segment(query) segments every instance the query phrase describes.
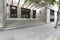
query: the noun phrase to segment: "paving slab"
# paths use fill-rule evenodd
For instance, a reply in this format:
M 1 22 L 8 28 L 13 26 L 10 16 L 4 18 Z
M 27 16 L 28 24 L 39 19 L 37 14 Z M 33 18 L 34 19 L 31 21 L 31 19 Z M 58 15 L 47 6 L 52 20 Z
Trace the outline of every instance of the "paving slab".
M 51 35 L 57 31 L 54 29 L 55 24 L 53 23 L 48 23 L 48 24 L 40 26 L 32 27 L 22 29 L 10 30 L 0 32 L 0 40 L 5 40 L 3 39 L 8 40 L 8 39 L 11 40 L 9 39 L 13 40 L 11 39 L 16 40 L 45 40 L 46 39 Z

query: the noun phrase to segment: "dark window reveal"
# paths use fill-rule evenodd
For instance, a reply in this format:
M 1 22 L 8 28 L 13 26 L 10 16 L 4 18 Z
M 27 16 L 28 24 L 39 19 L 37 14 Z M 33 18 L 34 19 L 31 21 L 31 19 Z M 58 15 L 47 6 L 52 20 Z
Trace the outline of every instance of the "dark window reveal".
M 50 14 L 51 18 L 50 16 L 50 22 L 54 22 L 54 10 L 51 10 L 50 8 Z
M 54 19 L 50 19 L 50 22 L 54 22 Z
M 17 7 L 12 5 L 10 5 L 10 18 L 17 18 Z
M 30 18 L 30 9 L 22 8 L 21 9 L 21 18 Z
M 33 10 L 33 18 L 36 18 L 36 10 Z
M 54 10 L 51 10 L 50 8 L 50 15 L 54 15 Z

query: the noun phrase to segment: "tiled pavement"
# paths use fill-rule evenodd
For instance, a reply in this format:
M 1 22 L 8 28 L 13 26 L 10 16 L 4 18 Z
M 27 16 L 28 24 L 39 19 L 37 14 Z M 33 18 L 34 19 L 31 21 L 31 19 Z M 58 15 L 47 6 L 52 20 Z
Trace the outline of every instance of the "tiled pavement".
M 2 31 L 0 29 L 0 40 L 60 40 L 59 38 L 60 36 L 60 27 L 59 27 L 56 29 L 54 29 L 54 27 L 55 23 L 50 23 L 46 24 L 38 26 L 32 27 L 21 29 L 12 30 Z M 2 24 L 1 20 L 2 22 L 2 13 L 3 15 L 2 10 L 2 4 L 1 6 L 2 1 L 1 3 L 2 0 L 0 0 L 0 24 L 1 22 L 0 26 L 0 28 Z
M 59 32 L 58 29 L 54 29 L 55 23 L 49 23 L 44 25 L 32 27 L 22 29 L 10 30 L 5 31 L 1 32 L 0 33 L 0 40 L 48 40 L 50 37 L 50 40 L 52 40 L 50 36 L 53 35 L 55 35 L 55 33 L 57 33 L 56 36 L 58 33 Z M 53 38 L 53 37 L 52 36 L 52 38 Z

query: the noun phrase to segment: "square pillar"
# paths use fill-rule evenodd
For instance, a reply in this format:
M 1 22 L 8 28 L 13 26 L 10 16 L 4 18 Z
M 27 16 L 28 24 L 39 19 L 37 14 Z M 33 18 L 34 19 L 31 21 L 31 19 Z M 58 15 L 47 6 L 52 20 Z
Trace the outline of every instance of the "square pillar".
M 55 11 L 54 14 L 54 22 L 58 21 L 57 20 L 57 11 Z
M 47 18 L 46 22 L 49 23 L 50 21 L 50 9 L 47 8 L 47 12 L 46 17 Z
M 56 22 L 57 18 L 57 11 L 56 11 L 52 9 L 47 8 L 47 18 L 46 22 L 48 23 L 52 22 Z
M 3 5 L 4 3 L 3 2 L 5 1 L 1 0 L 0 1 L 0 28 L 3 28 Z

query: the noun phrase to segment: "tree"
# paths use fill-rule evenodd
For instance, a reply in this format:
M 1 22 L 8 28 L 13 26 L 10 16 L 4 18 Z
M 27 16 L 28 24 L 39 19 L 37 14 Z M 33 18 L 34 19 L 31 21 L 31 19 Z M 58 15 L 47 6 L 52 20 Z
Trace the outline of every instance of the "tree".
M 60 12 L 59 14 L 60 6 L 60 1 L 58 1 L 56 2 L 59 7 L 58 12 L 58 14 L 56 24 L 55 28 L 57 28 L 58 24 L 59 16 Z
M 25 1 L 24 5 L 27 1 L 30 1 L 30 3 L 34 3 L 39 5 L 40 6 L 42 5 L 40 4 L 44 4 L 41 6 L 49 4 L 54 4 L 55 0 L 25 0 Z

